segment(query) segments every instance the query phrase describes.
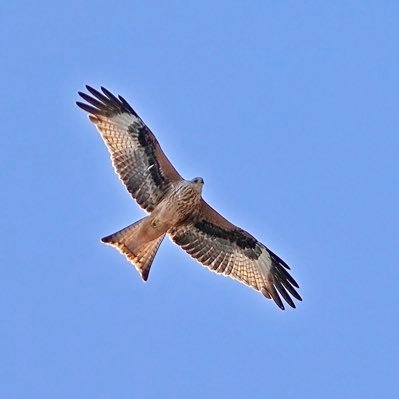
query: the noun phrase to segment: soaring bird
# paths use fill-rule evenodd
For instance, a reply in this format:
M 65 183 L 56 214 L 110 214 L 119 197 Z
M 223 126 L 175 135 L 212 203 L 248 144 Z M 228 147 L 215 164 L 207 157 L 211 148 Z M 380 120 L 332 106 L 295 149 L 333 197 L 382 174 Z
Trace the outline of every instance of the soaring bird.
M 300 287 L 288 271 L 288 264 L 249 233 L 231 223 L 210 206 L 202 197 L 203 180 L 200 176 L 189 180 L 184 180 L 165 155 L 154 135 L 135 111 L 123 97 L 114 95 L 102 86 L 100 92 L 87 85 L 88 94 L 82 92 L 78 93 L 86 102 L 77 102 L 78 106 L 88 113 L 90 121 L 95 125 L 109 150 L 114 169 L 131 195 L 149 215 L 117 232 L 102 238 L 102 242 L 116 247 L 136 268 L 145 282 L 148 278 L 149 272 L 155 256 L 166 234 L 180 247 L 199 262 L 213 271 L 233 278 L 262 293 L 265 297 L 274 301 L 280 309 L 284 309 L 282 298 L 294 309 L 295 305 L 292 296 L 301 302 L 301 298 L 296 289 Z

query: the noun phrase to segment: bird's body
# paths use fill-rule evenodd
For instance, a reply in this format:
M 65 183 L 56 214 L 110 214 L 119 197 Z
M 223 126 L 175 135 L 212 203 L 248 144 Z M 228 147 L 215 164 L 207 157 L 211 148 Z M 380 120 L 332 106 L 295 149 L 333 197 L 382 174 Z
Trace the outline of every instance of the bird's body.
M 117 247 L 135 266 L 146 281 L 156 253 L 166 234 L 178 245 L 202 264 L 215 272 L 230 276 L 261 292 L 264 296 L 275 301 L 280 308 L 284 309 L 280 294 L 290 306 L 296 307 L 290 296 L 302 300 L 295 288 L 299 286 L 286 269 L 290 269 L 286 263 L 251 235 L 228 221 L 205 202 L 202 197 L 203 179 L 199 177 L 189 180 L 183 179 L 166 157 L 153 134 L 123 97 L 117 97 L 102 87 L 102 93 L 88 86 L 86 87 L 93 97 L 83 93 L 79 93 L 89 104 L 78 102 L 79 106 L 89 113 L 90 120 L 96 125 L 110 152 L 114 168 L 130 193 L 150 215 L 127 227 L 101 240 L 106 243 Z
M 160 222 L 167 219 L 168 229 L 174 226 L 179 225 L 183 222 L 188 220 L 193 221 L 198 217 L 199 205 L 200 205 L 203 182 L 202 179 L 197 182 L 183 180 L 176 185 L 167 195 L 154 210 L 152 214 L 155 213 L 156 217 Z
M 201 198 L 202 184 L 190 181 L 182 180 L 174 186 L 172 186 L 170 190 L 161 201 L 154 209 L 151 214 L 141 220 L 139 225 L 136 226 L 134 239 L 131 238 L 129 248 L 130 252 L 134 253 L 141 248 L 142 245 L 155 240 L 169 232 L 174 226 L 179 226 L 188 221 L 195 222 L 198 217 L 198 211 Z M 113 242 L 114 234 L 104 238 L 103 241 L 107 243 L 111 243 L 115 245 L 118 242 Z

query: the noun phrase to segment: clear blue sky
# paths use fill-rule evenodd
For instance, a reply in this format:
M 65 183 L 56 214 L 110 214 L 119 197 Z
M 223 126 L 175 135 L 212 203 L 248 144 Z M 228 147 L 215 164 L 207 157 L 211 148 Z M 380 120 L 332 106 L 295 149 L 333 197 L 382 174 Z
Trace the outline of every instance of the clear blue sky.
M 66 2 L 8 1 L 0 6 L 0 62 L 2 123 L 0 263 L 1 267 L 0 398 L 265 398 L 385 398 L 398 396 L 399 355 L 398 326 L 399 236 L 398 232 L 399 64 L 399 1 L 350 1 L 308 2 L 290 1 L 112 2 L 75 0 Z M 74 103 L 85 84 L 103 85 L 128 99 L 155 133 L 165 151 L 184 177 L 202 176 L 205 180 L 204 197 L 226 217 L 255 235 L 290 264 L 304 300 L 296 310 L 280 311 L 272 302 L 235 281 L 208 272 L 167 239 L 161 247 L 147 285 L 119 252 L 100 243 L 99 238 L 135 221 L 143 215 L 114 174 L 103 142 L 84 114 Z

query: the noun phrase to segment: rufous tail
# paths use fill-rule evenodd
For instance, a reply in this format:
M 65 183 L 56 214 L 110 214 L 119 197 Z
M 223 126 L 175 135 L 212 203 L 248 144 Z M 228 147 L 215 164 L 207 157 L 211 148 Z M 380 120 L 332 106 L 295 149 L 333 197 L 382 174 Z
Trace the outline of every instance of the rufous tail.
M 165 237 L 165 233 L 155 239 L 147 242 L 142 243 L 142 237 L 140 237 L 140 228 L 147 218 L 143 218 L 137 222 L 115 233 L 101 239 L 101 241 L 115 247 L 126 256 L 129 261 L 134 264 L 134 265 L 139 272 L 143 280 L 147 281 L 151 266 L 161 243 Z

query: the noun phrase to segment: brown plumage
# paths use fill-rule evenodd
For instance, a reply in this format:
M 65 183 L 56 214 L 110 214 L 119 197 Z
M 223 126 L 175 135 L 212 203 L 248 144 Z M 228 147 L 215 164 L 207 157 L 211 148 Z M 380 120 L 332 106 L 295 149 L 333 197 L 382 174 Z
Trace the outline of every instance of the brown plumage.
M 178 245 L 194 258 L 214 272 L 229 276 L 255 289 L 284 309 L 281 297 L 294 309 L 295 305 L 291 297 L 302 300 L 296 290 L 298 284 L 286 270 L 290 268 L 284 261 L 251 235 L 228 221 L 202 199 L 203 179 L 198 177 L 191 180 L 184 180 L 166 157 L 154 135 L 128 103 L 120 96 L 116 97 L 106 89 L 102 87 L 100 92 L 86 85 L 89 94 L 78 92 L 87 103 L 77 102 L 78 106 L 89 113 L 89 118 L 96 126 L 109 150 L 114 168 L 130 194 L 149 215 L 137 222 L 109 236 L 102 238 L 103 242 L 114 246 L 132 262 L 140 273 L 143 279 L 147 280 L 151 265 L 162 241 L 166 234 Z

